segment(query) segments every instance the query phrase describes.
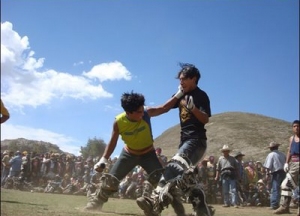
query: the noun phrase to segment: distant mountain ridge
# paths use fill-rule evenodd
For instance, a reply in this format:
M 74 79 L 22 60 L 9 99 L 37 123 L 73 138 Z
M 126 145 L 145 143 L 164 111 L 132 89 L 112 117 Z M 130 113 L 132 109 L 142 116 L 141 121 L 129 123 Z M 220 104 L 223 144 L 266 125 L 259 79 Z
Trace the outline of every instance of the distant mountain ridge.
M 210 118 L 209 122 L 205 127 L 207 131 L 207 156 L 212 155 L 217 158 L 222 155 L 220 150 L 224 144 L 228 145 L 232 150 L 231 155 L 234 155 L 238 150 L 245 154 L 244 160 L 258 160 L 263 162 L 269 152 L 268 146 L 271 141 L 275 141 L 281 144 L 279 150 L 286 153 L 288 146 L 288 140 L 292 133 L 292 127 L 290 122 L 285 121 L 261 115 L 249 113 L 237 112 L 227 112 L 214 115 Z M 170 158 L 175 154 L 179 144 L 180 136 L 180 125 L 178 124 L 168 129 L 155 139 L 155 146 L 163 148 L 163 153 Z

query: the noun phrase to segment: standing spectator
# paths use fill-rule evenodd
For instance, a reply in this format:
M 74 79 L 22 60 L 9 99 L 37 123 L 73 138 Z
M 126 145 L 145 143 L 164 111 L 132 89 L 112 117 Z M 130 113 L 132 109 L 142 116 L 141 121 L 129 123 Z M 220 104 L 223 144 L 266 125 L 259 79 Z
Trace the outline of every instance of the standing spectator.
M 237 205 L 237 198 L 236 181 L 239 180 L 239 175 L 238 164 L 235 158 L 229 155 L 230 151 L 231 151 L 229 147 L 225 144 L 221 150 L 223 154 L 219 159 L 217 163 L 216 175 L 215 180 L 217 181 L 221 175 L 222 187 L 222 189 L 224 201 L 224 203 L 223 207 L 230 207 L 231 203 L 235 208 L 239 207 Z M 231 201 L 230 198 L 230 192 L 231 194 Z
M 198 174 L 199 180 L 205 187 L 207 190 L 208 178 L 208 170 L 207 168 L 208 158 L 204 158 L 201 162 L 198 163 Z
M 43 155 L 42 154 L 41 167 L 41 176 L 45 176 L 47 174 L 48 170 L 47 163 L 50 157 L 50 155 L 48 152 L 46 153 Z
M 74 177 L 73 175 L 75 171 L 75 165 L 73 156 L 69 154 L 69 155 L 66 156 L 66 162 L 65 171 L 70 177 Z
M 55 154 L 53 153 L 49 156 L 51 157 L 44 162 L 45 163 L 46 163 L 47 168 L 47 172 L 46 176 L 48 179 L 49 180 L 54 180 L 55 176 L 56 178 L 57 172 L 57 167 L 58 167 L 57 163 L 57 159 Z
M 271 152 L 267 155 L 264 165 L 264 167 L 268 169 L 268 170 L 269 175 L 271 175 L 271 184 L 270 205 L 270 209 L 276 209 L 279 207 L 280 195 L 280 186 L 285 177 L 284 166 L 286 159 L 286 158 L 285 154 L 279 151 L 278 150 L 280 144 L 276 143 L 275 141 L 270 142 L 268 149 L 269 148 Z
M 215 157 L 211 155 L 210 157 L 209 155 L 209 160 L 207 164 L 207 179 L 208 183 L 207 194 L 207 202 L 210 204 L 216 204 L 217 202 L 217 182 L 215 181 L 216 171 L 216 166 Z
M 74 176 L 77 177 L 82 177 L 84 174 L 84 162 L 82 156 L 78 156 L 75 158 L 74 167 Z
M 244 192 L 244 187 L 245 177 L 244 168 L 242 162 L 243 164 L 243 157 L 246 155 L 240 152 L 237 152 L 234 157 L 235 157 L 236 161 L 237 161 L 239 173 L 239 178 L 238 176 L 239 181 L 237 183 L 237 205 L 241 205 L 245 203 L 246 201 L 246 196 Z
M 10 169 L 10 165 L 9 162 L 13 155 L 13 152 L 11 151 L 6 151 L 8 150 L 4 151 L 3 155 L 4 155 L 2 159 L 2 173 L 1 186 L 4 186 L 6 180 L 9 174 Z
M 22 155 L 20 151 L 16 151 L 15 154 L 15 156 L 10 159 L 9 163 L 11 167 L 10 166 L 10 170 L 9 177 L 13 177 L 14 176 L 18 177 L 21 171 L 22 161 Z
M 22 167 L 21 165 L 22 177 L 27 181 L 31 181 L 31 160 L 30 155 L 27 151 L 23 151 L 22 156 Z
M 10 115 L 7 109 L 4 105 L 2 101 L 2 99 L 0 99 L 1 103 L 1 124 L 7 121 L 10 117 Z
M 40 177 L 41 162 L 39 157 L 38 156 L 34 156 L 31 161 L 31 165 L 32 169 L 31 174 L 32 178 L 32 182 L 34 186 L 38 186 L 39 180 L 41 176 Z
M 284 169 L 286 173 L 286 177 L 282 183 L 281 187 L 282 191 L 281 193 L 282 201 L 281 206 L 273 213 L 276 214 L 280 214 L 289 213 L 289 207 L 291 200 L 292 194 L 292 190 L 295 190 L 299 184 L 299 170 L 300 142 L 299 133 L 300 135 L 299 124 L 299 120 L 295 120 L 292 124 L 293 130 L 293 134 L 294 135 L 289 138 L 289 146 L 286 158 L 286 162 L 284 165 Z M 298 207 L 298 211 L 297 215 L 299 216 L 299 205 Z
M 64 154 L 60 154 L 57 158 L 57 173 L 60 177 L 64 177 L 66 166 L 64 159 Z

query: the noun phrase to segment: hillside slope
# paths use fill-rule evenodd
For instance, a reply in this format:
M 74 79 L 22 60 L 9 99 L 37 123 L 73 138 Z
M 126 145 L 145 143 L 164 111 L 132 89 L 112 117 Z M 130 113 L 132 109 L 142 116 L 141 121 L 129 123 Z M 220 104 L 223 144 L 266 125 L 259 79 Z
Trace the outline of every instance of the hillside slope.
M 288 140 L 292 133 L 291 123 L 277 119 L 255 114 L 238 112 L 228 112 L 224 113 L 218 114 L 212 116 L 208 124 L 206 125 L 208 141 L 207 155 L 212 155 L 218 158 L 221 154 L 220 150 L 224 144 L 229 145 L 232 150 L 232 155 L 237 151 L 242 151 L 245 155 L 244 160 L 259 160 L 263 162 L 269 152 L 268 146 L 271 141 L 275 141 L 282 144 L 279 149 L 281 151 L 286 152 L 288 145 Z M 165 131 L 155 139 L 155 147 L 162 147 L 163 153 L 169 158 L 174 154 L 175 154 L 179 143 L 180 131 L 180 127 L 179 124 Z

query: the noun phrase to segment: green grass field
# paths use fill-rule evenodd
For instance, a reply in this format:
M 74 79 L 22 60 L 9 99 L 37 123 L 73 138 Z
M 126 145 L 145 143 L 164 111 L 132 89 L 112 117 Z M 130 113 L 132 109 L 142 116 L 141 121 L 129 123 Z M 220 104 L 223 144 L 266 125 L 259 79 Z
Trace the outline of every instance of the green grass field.
M 134 200 L 111 198 L 103 207 L 102 212 L 87 212 L 83 211 L 87 200 L 85 196 L 80 196 L 56 194 L 34 193 L 13 190 L 1 189 L 1 216 L 82 216 L 105 215 L 117 216 L 118 215 L 125 215 L 142 216 L 143 212 L 139 209 Z M 220 205 L 214 205 L 216 212 L 215 216 L 221 216 L 225 215 L 236 216 L 268 216 L 273 215 L 271 210 L 266 207 L 251 207 L 229 208 L 224 208 Z M 171 207 L 163 211 L 162 216 L 175 216 L 174 212 Z M 185 204 L 187 213 L 192 213 L 192 209 L 190 204 Z M 292 215 L 296 215 L 296 209 L 291 209 Z

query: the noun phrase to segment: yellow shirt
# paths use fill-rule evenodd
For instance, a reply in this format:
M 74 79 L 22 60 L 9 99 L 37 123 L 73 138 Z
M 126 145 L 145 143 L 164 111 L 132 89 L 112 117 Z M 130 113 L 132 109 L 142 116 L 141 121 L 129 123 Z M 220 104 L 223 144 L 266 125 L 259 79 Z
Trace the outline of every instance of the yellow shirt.
M 143 118 L 141 121 L 137 122 L 130 121 L 127 117 L 125 112 L 122 113 L 117 116 L 116 117 L 116 121 L 118 125 L 120 135 L 125 144 L 128 147 L 133 150 L 140 150 L 145 149 L 153 145 L 152 129 L 151 128 L 150 118 L 147 112 L 145 111 Z

